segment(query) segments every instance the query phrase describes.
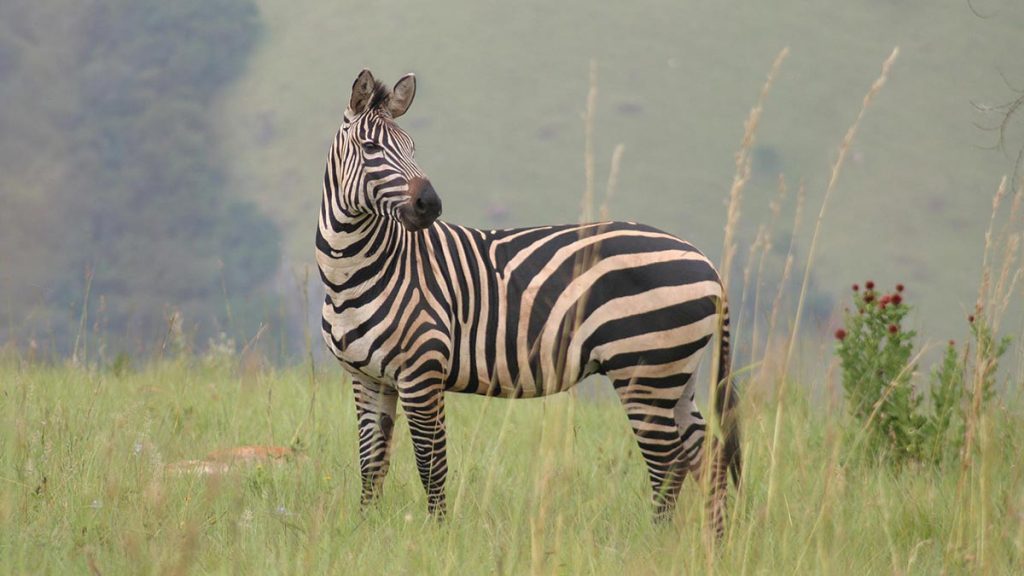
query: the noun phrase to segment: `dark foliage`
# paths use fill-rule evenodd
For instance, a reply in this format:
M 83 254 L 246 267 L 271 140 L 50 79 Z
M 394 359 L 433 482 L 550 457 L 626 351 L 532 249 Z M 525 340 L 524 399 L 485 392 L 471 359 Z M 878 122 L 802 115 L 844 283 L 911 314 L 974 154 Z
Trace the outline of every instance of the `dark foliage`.
M 43 39 L 44 27 L 31 28 L 52 11 L 16 0 L 7 9 L 27 27 L 23 31 L 0 30 L 0 74 L 12 82 L 43 83 L 38 70 L 50 69 L 52 99 L 36 109 L 25 96 L 0 109 L 0 126 L 12 125 L 6 144 L 28 159 L 45 155 L 55 177 L 45 178 L 33 166 L 0 164 L 9 177 L 0 178 L 0 193 L 25 220 L 0 231 L 0 258 L 14 263 L 13 270 L 28 270 L 27 277 L 0 277 L 12 301 L 5 302 L 13 331 L 50 343 L 65 352 L 74 339 L 85 290 L 86 270 L 92 273 L 90 306 L 96 309 L 102 296 L 105 333 L 134 345 L 159 341 L 169 309 L 180 309 L 188 322 L 198 326 L 200 342 L 213 330 L 242 329 L 225 325 L 232 300 L 254 299 L 279 264 L 279 232 L 253 204 L 225 196 L 221 154 L 213 128 L 214 99 L 243 69 L 261 31 L 258 12 L 250 0 L 105 0 L 70 6 L 49 32 L 63 31 L 66 35 Z M 44 64 L 21 65 L 30 47 L 39 42 L 54 42 L 56 47 L 37 56 Z

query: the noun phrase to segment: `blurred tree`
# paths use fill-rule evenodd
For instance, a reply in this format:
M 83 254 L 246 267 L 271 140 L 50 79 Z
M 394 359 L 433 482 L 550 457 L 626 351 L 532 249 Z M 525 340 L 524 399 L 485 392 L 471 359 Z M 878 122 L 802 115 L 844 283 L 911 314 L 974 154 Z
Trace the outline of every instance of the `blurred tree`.
M 159 338 L 168 308 L 180 309 L 188 320 L 198 321 L 200 338 L 217 329 L 246 331 L 244 326 L 225 326 L 231 299 L 257 298 L 279 263 L 279 234 L 270 221 L 250 203 L 225 197 L 221 152 L 210 124 L 214 98 L 244 67 L 261 31 L 258 12 L 250 0 L 94 0 L 83 5 L 67 4 L 71 16 L 54 14 L 54 7 L 14 0 L 0 9 L 0 22 L 15 23 L 20 35 L 0 25 L 0 77 L 8 77 L 4 87 L 21 83 L 41 91 L 12 90 L 12 105 L 0 108 L 3 157 L 23 161 L 0 161 L 0 194 L 4 207 L 0 230 L 0 280 L 10 323 L 48 337 L 64 352 L 74 339 L 87 269 L 93 271 L 91 294 L 106 299 L 105 320 L 110 334 L 151 342 Z M 32 61 L 22 57 L 19 45 L 53 44 Z

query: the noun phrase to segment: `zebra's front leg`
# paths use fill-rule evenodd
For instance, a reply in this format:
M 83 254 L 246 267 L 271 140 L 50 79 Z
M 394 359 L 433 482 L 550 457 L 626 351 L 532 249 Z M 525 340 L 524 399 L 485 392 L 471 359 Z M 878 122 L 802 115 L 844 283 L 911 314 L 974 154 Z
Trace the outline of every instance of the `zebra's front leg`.
M 400 386 L 399 394 L 409 425 L 418 471 L 427 496 L 428 512 L 438 519 L 443 519 L 446 513 L 445 486 L 447 470 L 444 392 L 440 377 L 419 384 Z
M 361 504 L 364 508 L 380 495 L 382 484 L 389 468 L 390 455 L 397 403 L 397 392 L 391 387 L 353 378 L 354 397 L 357 413 L 360 471 L 362 483 Z

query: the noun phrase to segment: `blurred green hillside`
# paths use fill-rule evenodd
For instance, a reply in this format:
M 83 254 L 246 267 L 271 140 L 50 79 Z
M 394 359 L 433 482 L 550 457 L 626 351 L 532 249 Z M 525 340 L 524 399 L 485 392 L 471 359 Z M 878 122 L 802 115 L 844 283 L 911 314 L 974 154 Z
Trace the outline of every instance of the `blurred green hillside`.
M 82 326 L 113 332 L 130 345 L 162 338 L 168 315 L 180 311 L 199 345 L 220 331 L 249 339 L 260 322 L 291 324 L 292 345 L 303 314 L 296 305 L 293 271 L 311 265 L 323 163 L 356 74 L 365 66 L 390 83 L 409 70 L 418 73 L 419 97 L 402 123 L 417 141 L 419 160 L 445 201 L 445 219 L 484 228 L 577 220 L 583 188 L 583 119 L 591 58 L 599 64 L 595 147 L 599 203 L 613 148 L 626 146 L 612 217 L 647 222 L 690 239 L 717 259 L 721 250 L 726 201 L 744 122 L 776 54 L 787 45 L 791 51 L 766 102 L 740 221 L 739 267 L 784 173 L 790 189 L 767 276 L 769 289 L 781 270 L 797 187 L 806 185 L 807 206 L 797 254 L 805 258 L 808 237 L 837 148 L 881 62 L 897 44 L 902 50 L 888 84 L 866 116 L 827 216 L 814 275 L 813 309 L 820 320 L 829 314 L 845 286 L 870 276 L 883 283 L 906 282 L 927 338 L 959 337 L 975 294 L 984 229 L 994 189 L 1014 165 L 991 130 L 1001 116 L 980 114 L 971 103 L 998 105 L 1017 97 L 1012 85 L 1024 85 L 1024 6 L 1015 0 L 861 0 L 830 4 L 791 0 L 731 4 L 666 2 L 415 2 L 392 0 L 346 6 L 324 1 L 297 4 L 264 0 L 34 2 L 8 0 L 0 8 L 0 340 L 45 339 L 66 352 Z M 1007 137 L 1010 155 L 1024 142 L 1024 120 L 1017 119 Z M 89 317 L 81 322 L 87 270 L 92 274 Z M 314 273 L 309 293 L 320 298 Z
M 227 193 L 225 165 L 231 152 L 219 146 L 209 110 L 226 85 L 235 80 L 260 37 L 262 22 L 255 6 L 246 0 L 191 0 L 169 3 L 152 0 L 108 0 L 45 3 L 11 0 L 0 5 L 0 199 L 0 293 L 3 312 L 0 337 L 61 354 L 85 351 L 85 334 L 100 333 L 114 348 L 143 351 L 168 332 L 168 317 L 180 316 L 200 342 L 218 330 L 234 330 L 230 310 L 234 306 L 240 325 L 255 329 L 267 299 L 259 289 L 279 266 L 279 235 L 274 225 L 249 199 Z
M 821 290 L 835 292 L 868 275 L 886 283 L 905 281 L 921 306 L 919 322 L 936 330 L 936 339 L 959 335 L 975 296 L 984 228 L 1000 176 L 1012 170 L 1012 161 L 993 149 L 997 136 L 975 126 L 999 121 L 977 113 L 971 102 L 997 104 L 1016 96 L 999 75 L 1023 85 L 1024 4 L 1010 0 L 975 2 L 974 9 L 993 18 L 979 18 L 963 0 L 897 2 L 880 0 L 826 3 L 793 0 L 734 4 L 655 1 L 616 3 L 523 1 L 422 3 L 391 0 L 341 10 L 332 1 L 298 5 L 260 1 L 267 32 L 248 68 L 222 101 L 219 116 L 224 145 L 230 152 L 229 183 L 236 192 L 256 199 L 283 229 L 287 264 L 311 262 L 313 231 L 327 146 L 336 131 L 354 76 L 365 66 L 390 83 L 409 70 L 418 74 L 419 96 L 402 124 L 417 140 L 418 158 L 444 200 L 446 220 L 485 228 L 577 220 L 583 186 L 583 123 L 590 58 L 599 63 L 596 145 L 598 193 L 601 197 L 613 146 L 626 145 L 618 191 L 610 204 L 613 217 L 647 222 L 688 238 L 717 257 L 721 249 L 726 200 L 745 119 L 775 55 L 787 45 L 791 50 L 767 102 L 753 157 L 754 175 L 744 198 L 740 239 L 749 243 L 783 172 L 790 186 L 790 211 L 798 183 L 805 182 L 808 198 L 805 233 L 817 212 L 836 150 L 880 64 L 896 44 L 902 48 L 893 75 L 864 122 L 826 219 L 816 279 Z

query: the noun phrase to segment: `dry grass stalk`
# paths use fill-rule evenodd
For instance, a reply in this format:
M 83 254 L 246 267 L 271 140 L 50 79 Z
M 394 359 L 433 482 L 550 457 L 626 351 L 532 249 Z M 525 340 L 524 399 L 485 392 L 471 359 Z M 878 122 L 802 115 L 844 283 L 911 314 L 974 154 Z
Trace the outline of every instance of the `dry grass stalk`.
M 173 310 L 165 315 L 165 321 L 167 325 L 167 329 L 161 342 L 157 357 L 158 361 L 163 360 L 165 352 L 168 346 L 180 342 L 183 332 L 183 321 L 180 311 Z
M 621 161 L 625 146 L 621 143 L 615 146 L 611 159 L 611 162 L 605 197 L 600 209 L 600 220 L 605 221 L 610 220 L 610 214 L 609 203 L 617 188 L 621 165 Z
M 759 380 L 764 381 L 766 374 L 768 358 L 770 350 L 768 344 L 774 336 L 780 310 L 782 306 L 782 300 L 784 292 L 791 274 L 795 259 L 794 252 L 796 239 L 801 225 L 806 198 L 806 189 L 802 182 L 797 193 L 797 200 L 787 256 L 781 279 L 772 303 L 767 331 L 765 337 L 765 347 L 762 360 L 762 368 L 760 372 Z
M 549 553 L 547 531 L 549 508 L 551 504 L 549 487 L 556 472 L 557 459 L 564 464 L 570 462 L 573 451 L 573 435 L 566 432 L 572 429 L 575 413 L 575 387 L 571 391 L 563 419 L 553 425 L 549 420 L 551 416 L 545 411 L 540 448 L 541 461 L 534 484 L 534 496 L 536 508 L 530 518 L 529 529 L 531 544 L 531 573 L 543 573 Z M 589 86 L 585 111 L 582 118 L 584 125 L 584 168 L 585 184 L 581 204 L 580 223 L 592 222 L 595 191 L 594 128 L 597 100 L 597 61 L 592 59 L 590 63 Z M 617 184 L 623 146 L 619 143 L 613 154 L 605 200 L 601 208 L 601 219 L 607 219 L 609 201 Z M 563 351 L 568 347 L 570 334 L 574 333 L 582 320 L 587 300 L 584 295 L 577 303 L 573 317 L 573 329 L 565 331 L 565 336 L 559 344 Z M 574 263 L 574 276 L 578 276 L 594 262 L 598 253 L 596 247 L 580 252 Z M 555 519 L 556 533 L 554 538 L 556 547 L 560 538 L 563 521 L 560 511 Z M 489 473 L 484 492 L 485 501 L 490 497 L 494 474 Z M 557 455 L 555 447 L 549 445 L 552 437 L 562 439 L 561 454 Z M 500 442 L 506 431 L 509 413 L 507 412 L 498 437 Z M 464 487 L 460 485 L 456 503 L 457 507 Z M 561 373 L 565 366 L 557 366 L 557 372 Z M 535 347 L 531 352 L 531 356 L 540 351 Z
M 534 485 L 534 497 L 535 507 L 530 518 L 531 560 L 531 574 L 545 573 L 549 557 L 557 557 L 557 548 L 563 520 L 561 511 L 557 507 L 554 501 L 557 497 L 554 493 L 553 487 L 558 485 L 558 476 L 568 473 L 567 468 L 571 454 L 573 437 L 571 433 L 575 402 L 565 402 L 564 417 L 559 419 L 558 409 L 549 410 L 545 409 L 542 419 L 541 440 L 538 447 L 538 456 L 540 460 Z M 550 516 L 554 507 L 555 535 L 549 535 Z
M 780 423 L 782 418 L 784 399 L 784 393 L 793 352 L 800 325 L 801 316 L 806 295 L 816 247 L 829 200 L 835 188 L 847 155 L 867 110 L 886 82 L 892 66 L 899 54 L 899 48 L 895 47 L 890 55 L 883 63 L 881 73 L 862 100 L 862 106 L 855 120 L 847 131 L 840 145 L 837 158 L 832 167 L 831 173 L 813 233 L 807 256 L 803 279 L 794 318 L 794 323 L 787 346 L 780 384 L 773 438 L 770 450 L 771 462 L 766 508 L 770 509 L 773 502 L 777 474 L 776 457 L 781 429 Z
M 99 568 L 95 558 L 95 554 L 91 548 L 85 549 L 85 554 L 87 566 L 90 572 L 94 576 L 102 576 L 102 572 Z
M 1013 198 L 1008 219 L 1000 234 L 1001 242 L 1003 249 L 999 276 L 990 298 L 993 306 L 988 315 L 994 332 L 998 332 L 1000 321 L 1009 305 L 1009 300 L 1015 289 L 1023 268 L 1017 264 L 1019 255 L 1021 238 L 1021 231 L 1016 231 L 1014 227 L 1020 225 L 1018 221 L 1024 198 L 1024 184 L 1018 188 Z
M 881 74 L 875 81 L 863 99 L 861 108 L 855 120 L 846 133 L 839 148 L 837 158 L 833 165 L 825 194 L 814 229 L 808 253 L 806 266 L 794 321 L 794 326 L 787 351 L 784 373 L 788 373 L 788 369 L 799 329 L 803 305 L 805 299 L 817 243 L 821 229 L 821 225 L 827 210 L 829 200 L 836 186 L 847 155 L 867 110 L 886 82 L 892 66 L 899 54 L 899 48 L 895 47 L 890 55 L 883 64 Z
M 310 430 L 316 430 L 316 411 L 319 388 L 319 381 L 316 376 L 316 367 L 313 349 L 313 337 L 309 321 L 303 321 L 303 338 L 305 355 L 308 362 L 307 384 L 310 390 L 310 400 L 306 417 L 298 423 L 292 437 L 292 446 L 299 440 L 304 429 L 308 426 Z M 293 270 L 297 290 L 301 309 L 305 315 L 310 309 L 309 287 L 311 266 L 307 264 Z
M 986 456 L 984 448 L 985 413 L 982 408 L 985 386 L 994 376 L 998 359 L 992 348 L 999 343 L 993 342 L 986 346 L 979 337 L 973 355 L 973 366 L 970 374 L 972 390 L 971 405 L 966 419 L 961 457 L 961 464 L 956 493 L 960 508 L 958 522 L 947 545 L 947 551 L 973 555 L 982 572 L 987 570 L 986 553 L 987 519 L 987 484 L 984 472 Z M 980 284 L 975 309 L 975 322 L 983 324 L 975 330 L 987 331 L 991 339 L 997 339 L 1001 320 L 1009 305 L 1011 296 L 1024 269 L 1018 262 L 1019 257 L 1021 233 L 1016 227 L 1021 225 L 1019 218 L 1024 196 L 1024 187 L 1019 187 L 1013 198 L 1008 220 L 998 235 L 994 235 L 997 213 L 1008 191 L 1007 180 L 1004 176 L 992 200 L 992 212 L 985 236 Z M 969 541 L 967 536 L 972 510 L 977 515 L 976 534 Z M 993 271 L 998 261 L 999 271 L 993 286 Z M 971 542 L 975 547 L 972 553 L 964 550 Z M 975 466 L 975 452 L 980 454 L 981 461 Z M 1001 254 L 995 254 L 994 246 L 1002 246 Z M 977 490 L 969 489 L 977 478 Z
M 824 480 L 824 487 L 818 514 L 807 537 L 807 541 L 798 558 L 794 573 L 800 573 L 803 560 L 816 536 L 820 534 L 819 530 L 833 510 L 836 502 L 840 500 L 842 484 L 841 477 L 841 450 L 842 444 L 839 440 L 839 434 L 834 434 L 832 441 L 832 447 L 827 466 L 823 468 Z
M 750 151 L 756 138 L 756 134 L 763 109 L 763 105 L 778 72 L 789 51 L 788 47 L 781 50 L 774 61 L 754 107 L 752 108 L 744 125 L 745 130 L 740 147 L 735 156 L 735 171 L 729 197 L 724 235 L 723 254 L 720 272 L 724 286 L 728 286 L 728 277 L 736 250 L 735 235 L 740 215 L 742 191 L 750 177 Z
M 993 305 L 994 312 L 992 320 L 992 327 L 994 331 L 998 331 L 1002 316 L 1009 306 L 1010 298 L 1014 291 L 1024 269 L 1015 265 L 1020 251 L 1021 233 L 1016 233 L 1007 237 L 1004 252 L 1004 256 L 999 278 L 993 294 L 995 298 Z
M 755 237 L 748 250 L 743 271 L 743 281 L 738 310 L 735 315 L 735 325 L 732 330 L 731 335 L 737 346 L 741 340 L 742 333 L 740 328 L 744 323 L 747 307 L 747 301 L 756 255 L 764 253 L 766 247 L 770 242 L 770 233 L 766 224 L 760 224 Z M 754 324 L 756 328 L 757 311 L 756 295 L 753 310 Z
M 496 461 L 492 460 L 492 464 L 488 468 L 487 478 L 485 482 L 480 500 L 483 505 L 487 505 L 490 501 L 494 492 L 495 474 L 498 468 Z M 506 410 L 496 439 L 493 444 L 500 447 L 504 444 L 507 434 L 510 429 L 509 422 L 515 402 L 506 402 Z M 486 414 L 482 410 L 480 414 Z M 482 423 L 482 419 L 478 422 Z
M 736 248 L 734 239 L 739 220 L 742 191 L 750 175 L 750 151 L 754 141 L 764 102 L 778 72 L 789 51 L 788 47 L 782 49 L 775 59 L 759 94 L 756 104 L 751 110 L 745 123 L 744 135 L 735 160 L 736 170 L 730 191 L 726 222 L 724 233 L 722 262 L 718 268 L 723 288 L 728 287 L 728 278 Z M 709 410 L 707 433 L 704 440 L 703 452 L 705 456 L 701 465 L 700 479 L 703 493 L 707 499 L 711 494 L 712 469 L 717 459 L 716 436 L 720 425 L 715 410 Z M 705 562 L 709 573 L 713 573 L 713 560 L 715 555 L 716 535 L 708 529 L 707 506 L 702 510 L 702 524 L 705 530 L 704 539 Z M 709 398 L 715 398 L 717 389 L 720 384 L 716 379 L 719 369 L 719 359 L 722 343 L 720 338 L 715 341 L 710 370 L 709 383 Z M 722 309 L 724 302 L 720 300 L 718 304 L 718 318 L 723 319 Z
M 770 222 L 765 229 L 765 234 L 758 260 L 758 266 L 755 281 L 750 355 L 752 359 L 757 357 L 759 318 L 760 320 L 760 298 L 764 275 L 765 265 L 768 256 L 774 246 L 773 234 L 781 212 L 781 207 L 789 191 L 784 177 L 781 173 L 778 178 L 778 191 L 776 196 L 769 205 L 771 216 Z M 739 319 L 736 323 L 742 325 Z M 752 264 L 753 254 L 750 258 Z M 797 209 L 801 208 L 798 203 Z
M 88 304 L 90 296 L 93 273 L 92 269 L 88 268 L 85 272 L 85 283 L 83 301 L 79 326 L 74 343 L 71 361 L 73 365 L 78 366 L 83 365 L 87 362 L 88 350 L 87 342 L 88 334 L 86 327 L 88 320 Z M 82 343 L 82 354 L 80 359 L 79 355 L 79 344 Z
M 911 359 L 907 364 L 902 367 L 883 392 L 883 393 L 873 405 L 871 413 L 858 434 L 849 452 L 855 453 L 862 440 L 867 436 L 873 422 L 888 398 L 908 373 L 908 371 L 913 369 L 918 363 L 923 355 L 930 349 L 934 347 L 934 344 L 929 344 L 922 347 Z M 909 386 L 909 379 L 907 383 Z
M 595 176 L 593 143 L 594 119 L 596 114 L 597 92 L 597 61 L 592 59 L 590 63 L 589 88 L 585 111 L 583 115 L 584 127 L 584 143 L 585 147 L 584 158 L 585 186 L 582 200 L 580 222 L 584 223 L 592 220 L 595 184 Z
M 584 157 L 585 179 L 584 192 L 581 201 L 580 224 L 592 222 L 595 191 L 595 164 L 593 140 L 597 98 L 597 61 L 592 59 L 590 64 L 589 87 L 585 111 L 583 116 L 585 143 Z M 579 327 L 583 319 L 588 298 L 586 294 L 577 301 L 574 311 L 571 330 L 565 330 L 559 344 L 561 352 L 559 358 L 564 358 L 570 342 L 571 336 Z M 599 252 L 599 245 L 593 245 L 580 251 L 574 261 L 573 277 L 578 277 L 596 262 Z M 607 219 L 608 208 L 607 204 L 617 183 L 619 167 L 623 145 L 619 143 L 613 156 L 606 197 L 601 209 L 602 220 Z M 530 351 L 531 358 L 539 353 L 539 340 Z M 567 392 L 574 399 L 578 393 L 577 388 L 572 388 Z M 565 367 L 561 362 L 556 368 L 557 374 L 562 374 Z M 579 237 L 583 237 L 585 232 L 581 229 Z
M 993 235 L 995 223 L 1000 206 L 1007 193 L 1007 178 L 1003 177 L 992 201 L 992 210 L 989 225 L 985 234 L 985 242 L 983 250 L 982 271 L 982 276 L 976 303 L 976 310 L 980 312 L 984 310 L 986 302 L 991 300 L 989 292 L 991 281 L 991 274 L 992 266 L 991 262 L 992 254 Z

